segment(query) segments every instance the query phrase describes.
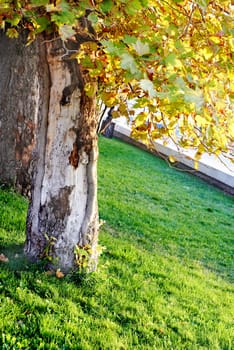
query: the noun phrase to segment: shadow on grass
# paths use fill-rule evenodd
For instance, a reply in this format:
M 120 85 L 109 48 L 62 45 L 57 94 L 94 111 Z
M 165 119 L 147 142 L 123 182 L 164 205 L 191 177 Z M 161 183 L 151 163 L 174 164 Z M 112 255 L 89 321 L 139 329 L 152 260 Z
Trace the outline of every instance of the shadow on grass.
M 0 262 L 1 266 L 1 269 L 9 272 L 13 274 L 16 279 L 20 280 L 23 274 L 27 275 L 29 279 L 33 279 L 37 276 L 42 275 L 50 277 L 56 277 L 55 271 L 49 269 L 47 260 L 33 261 L 28 258 L 24 253 L 24 244 L 8 244 L 3 250 L 0 245 L 0 253 L 5 255 L 8 259 L 8 262 Z M 88 274 L 75 269 L 65 276 L 64 280 L 73 284 L 79 287 L 94 287 L 97 279 L 97 273 L 92 273 Z M 51 280 L 58 281 L 60 278 L 51 279 Z
M 0 253 L 4 254 L 8 259 L 8 261 L 6 262 L 2 262 L 1 265 L 5 267 L 7 269 L 13 272 L 20 274 L 20 272 L 37 272 L 35 271 L 41 272 L 45 271 L 46 263 L 45 261 L 38 262 L 34 262 L 29 260 L 24 253 L 24 244 L 10 244 L 3 246 L 5 247 L 0 246 Z

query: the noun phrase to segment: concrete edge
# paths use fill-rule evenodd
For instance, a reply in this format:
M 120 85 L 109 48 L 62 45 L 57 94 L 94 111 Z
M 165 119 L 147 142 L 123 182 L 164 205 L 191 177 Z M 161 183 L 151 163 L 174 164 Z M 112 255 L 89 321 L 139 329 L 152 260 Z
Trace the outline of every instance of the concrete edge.
M 218 188 L 227 194 L 234 197 L 234 187 L 231 182 L 234 182 L 234 176 L 222 173 L 220 170 L 212 168 L 206 166 L 200 162 L 199 165 L 199 170 L 195 170 L 193 167 L 193 160 L 184 155 L 179 154 L 176 150 L 171 149 L 161 144 L 156 143 L 155 150 L 149 148 L 143 143 L 133 139 L 130 136 L 130 131 L 122 126 L 115 124 L 113 136 L 125 142 L 133 145 L 165 160 L 165 158 L 172 154 L 179 161 L 173 162 L 173 167 L 187 171 L 191 174 L 200 178 L 210 184 Z M 210 176 L 211 170 L 215 176 Z M 224 179 L 224 182 L 220 180 L 220 178 Z M 230 181 L 231 185 L 230 186 L 227 182 Z M 208 169 L 208 175 L 207 172 L 207 167 Z

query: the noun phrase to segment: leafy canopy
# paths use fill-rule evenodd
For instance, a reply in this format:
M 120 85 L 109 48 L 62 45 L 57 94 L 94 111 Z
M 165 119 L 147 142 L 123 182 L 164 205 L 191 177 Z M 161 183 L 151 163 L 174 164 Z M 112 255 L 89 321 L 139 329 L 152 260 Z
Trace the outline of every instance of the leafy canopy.
M 77 34 L 85 39 L 78 50 L 72 53 L 91 78 L 86 86 L 86 93 L 92 96 L 95 90 L 93 84 L 99 83 L 99 97 L 108 107 L 118 106 L 114 116 L 125 115 L 128 119 L 135 113 L 134 108 L 139 111 L 133 125 L 132 135 L 150 144 L 155 139 L 164 136 L 173 140 L 184 147 L 197 147 L 197 158 L 206 151 L 218 154 L 222 152 L 229 156 L 229 146 L 234 142 L 234 119 L 233 115 L 234 89 L 234 73 L 233 69 L 234 47 L 234 2 L 222 0 L 213 1 L 205 0 L 56 0 L 52 1 L 46 0 L 0 0 L 0 25 L 6 32 L 9 37 L 16 38 L 23 29 L 28 29 L 28 43 L 32 42 L 39 33 L 46 32 L 59 36 L 66 43 L 75 39 Z M 127 104 L 129 100 L 133 101 L 131 109 Z M 158 122 L 163 126 L 159 129 Z

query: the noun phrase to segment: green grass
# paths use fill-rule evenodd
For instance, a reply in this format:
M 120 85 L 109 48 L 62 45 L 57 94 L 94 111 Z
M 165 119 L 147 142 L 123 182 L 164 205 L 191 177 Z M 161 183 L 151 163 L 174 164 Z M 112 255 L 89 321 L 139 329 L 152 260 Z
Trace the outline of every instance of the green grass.
M 22 257 L 27 201 L 11 192 L 4 190 L 0 190 L 0 251 L 9 257 L 9 263 L 0 263 L 0 287 L 1 295 L 0 326 L 2 334 L 0 349 L 74 349 L 89 350 L 160 349 L 187 350 L 191 349 L 230 350 L 234 348 L 234 271 L 233 267 L 234 245 L 234 200 L 189 174 L 171 169 L 161 160 L 147 153 L 118 141 L 100 138 L 99 186 L 99 201 L 100 217 L 107 222 L 102 228 L 100 235 L 100 244 L 106 247 L 99 261 L 99 268 L 96 273 L 86 276 L 73 275 L 60 279 L 46 275 L 41 265 L 31 265 Z

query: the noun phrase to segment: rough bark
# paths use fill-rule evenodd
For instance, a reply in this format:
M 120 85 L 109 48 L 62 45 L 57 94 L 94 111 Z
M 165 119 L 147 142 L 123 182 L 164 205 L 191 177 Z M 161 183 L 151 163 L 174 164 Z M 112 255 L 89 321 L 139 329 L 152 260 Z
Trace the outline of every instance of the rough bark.
M 25 69 L 20 78 L 22 86 L 27 78 L 35 84 L 30 84 L 31 92 L 16 93 L 14 108 L 8 107 L 14 119 L 19 115 L 32 116 L 33 136 L 30 145 L 30 155 L 28 164 L 32 169 L 32 178 L 31 197 L 27 219 L 27 234 L 25 248 L 26 254 L 34 259 L 44 258 L 49 260 L 53 265 L 66 272 L 75 266 L 74 249 L 78 247 L 82 258 L 84 250 L 89 251 L 89 270 L 95 269 L 97 261 L 97 249 L 98 223 L 96 169 L 97 157 L 98 156 L 96 130 L 97 125 L 95 97 L 87 97 L 84 91 L 85 77 L 80 71 L 77 61 L 67 58 L 60 39 L 46 40 L 40 35 L 34 44 L 36 56 L 27 56 L 23 66 L 27 66 L 30 60 L 35 60 L 36 69 Z M 12 140 L 11 149 L 13 161 L 17 148 L 17 140 Z M 8 94 L 6 98 L 6 104 L 13 103 L 9 97 L 11 91 L 8 86 Z M 12 47 L 12 56 L 16 56 L 16 52 Z M 26 107 L 33 104 L 32 111 Z M 3 110 L 4 120 L 8 120 Z M 82 259 L 78 256 L 79 264 Z M 21 111 L 24 105 L 25 111 Z M 91 250 L 86 248 L 91 246 Z
M 40 57 L 38 43 L 36 42 L 27 47 L 25 46 L 26 40 L 26 35 L 25 33 L 17 39 L 10 39 L 6 37 L 4 33 L 0 30 L 0 183 L 14 185 L 22 194 L 28 195 L 30 191 L 30 186 L 32 170 L 31 165 L 32 155 L 32 151 L 35 145 L 35 124 L 37 123 L 38 111 L 41 101 L 42 96 L 38 96 L 38 88 L 41 84 L 44 78 L 42 72 L 39 73 L 38 69 Z

